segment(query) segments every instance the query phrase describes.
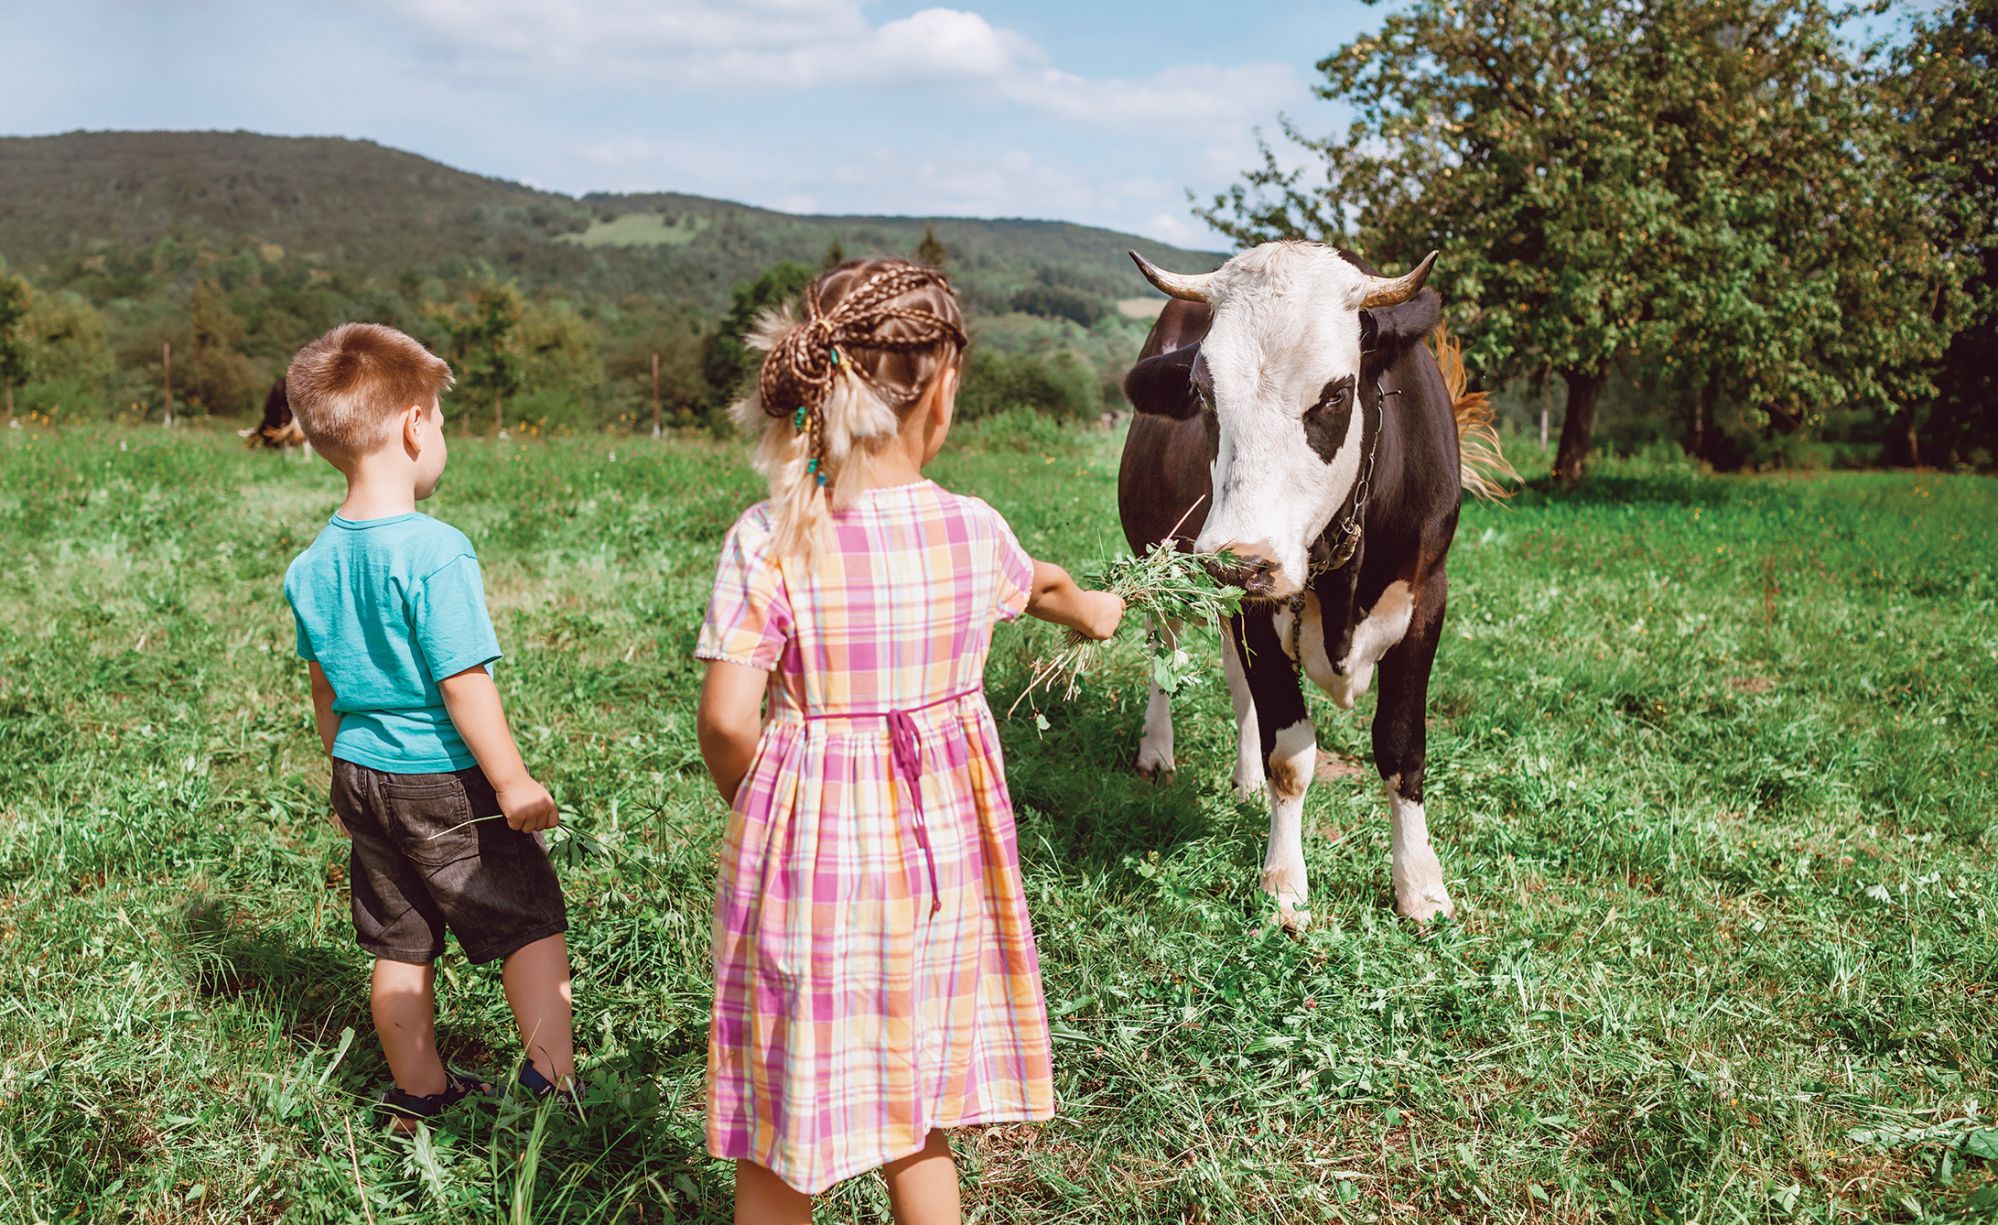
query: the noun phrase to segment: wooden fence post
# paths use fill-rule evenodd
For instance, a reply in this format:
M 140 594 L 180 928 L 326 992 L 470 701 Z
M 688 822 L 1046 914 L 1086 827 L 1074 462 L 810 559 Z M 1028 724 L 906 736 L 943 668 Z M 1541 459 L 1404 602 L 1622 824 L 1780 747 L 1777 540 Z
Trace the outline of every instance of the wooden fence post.
M 652 390 L 653 417 L 652 435 L 655 440 L 662 436 L 662 425 L 659 371 L 659 354 L 655 350 L 651 356 Z
M 163 370 L 164 413 L 163 425 L 170 430 L 174 426 L 173 413 L 173 404 L 171 384 L 171 342 L 166 340 L 163 344 L 162 360 Z

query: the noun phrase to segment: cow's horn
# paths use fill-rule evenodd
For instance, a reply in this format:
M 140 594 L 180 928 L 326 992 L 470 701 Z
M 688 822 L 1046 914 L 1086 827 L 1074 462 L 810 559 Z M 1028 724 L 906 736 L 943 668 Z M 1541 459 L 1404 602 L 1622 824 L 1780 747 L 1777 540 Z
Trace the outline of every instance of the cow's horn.
M 1420 291 L 1439 255 L 1438 251 L 1432 250 L 1415 268 L 1399 278 L 1369 277 L 1367 291 L 1361 305 L 1364 309 L 1398 305 L 1411 299 Z
M 1184 300 L 1204 303 L 1208 301 L 1206 286 L 1215 274 L 1176 274 L 1159 269 L 1133 249 L 1129 254 L 1147 280 L 1158 289 L 1172 297 Z

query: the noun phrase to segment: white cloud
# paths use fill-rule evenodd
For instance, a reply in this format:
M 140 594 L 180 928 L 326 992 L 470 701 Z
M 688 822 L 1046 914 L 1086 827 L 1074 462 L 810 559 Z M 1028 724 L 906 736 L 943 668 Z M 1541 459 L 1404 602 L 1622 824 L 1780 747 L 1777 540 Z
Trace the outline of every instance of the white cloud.
M 869 88 L 933 86 L 1001 100 L 1083 124 L 1120 128 L 1184 131 L 1241 130 L 1306 97 L 1296 70 L 1282 63 L 1171 66 L 1145 79 L 1090 78 L 1062 70 L 1031 39 L 993 25 L 976 12 L 938 7 L 872 26 L 854 0 L 696 0 L 664 6 L 632 0 L 405 0 L 383 10 L 418 27 L 470 74 L 649 84 L 656 87 L 741 92 L 797 91 L 828 85 Z

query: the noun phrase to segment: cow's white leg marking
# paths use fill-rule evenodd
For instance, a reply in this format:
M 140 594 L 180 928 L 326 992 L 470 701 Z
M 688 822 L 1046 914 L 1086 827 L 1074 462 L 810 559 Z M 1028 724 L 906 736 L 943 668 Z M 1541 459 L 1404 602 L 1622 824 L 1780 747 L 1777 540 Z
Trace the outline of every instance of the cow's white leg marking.
M 1169 696 L 1154 682 L 1150 682 L 1145 724 L 1137 760 L 1137 769 L 1140 775 L 1151 778 L 1172 774 L 1176 769 L 1174 755 L 1174 733 Z M 1180 628 L 1179 622 L 1168 620 L 1157 626 L 1162 638 L 1169 647 L 1177 646 Z
M 1400 790 L 1401 775 L 1397 774 L 1385 780 L 1391 807 L 1392 880 L 1395 888 L 1397 913 L 1420 922 L 1427 922 L 1439 914 L 1447 916 L 1455 912 L 1444 883 L 1439 861 L 1429 841 L 1423 804 L 1418 800 L 1404 798 Z
M 1308 924 L 1308 883 L 1301 839 L 1303 801 L 1314 772 L 1317 750 L 1314 725 L 1307 717 L 1278 732 L 1268 765 L 1268 787 L 1272 808 L 1270 838 L 1263 867 L 1261 888 L 1278 900 L 1280 921 L 1287 929 L 1300 930 Z
M 1351 645 L 1343 664 L 1343 672 L 1334 672 L 1327 663 L 1320 664 L 1323 674 L 1311 666 L 1324 660 L 1324 635 L 1311 610 L 1307 607 L 1304 638 L 1314 645 L 1306 649 L 1307 674 L 1343 709 L 1350 709 L 1370 686 L 1376 662 L 1405 637 L 1413 612 L 1412 592 L 1407 581 L 1397 580 L 1387 587 L 1354 631 Z
M 1224 625 L 1221 636 L 1223 669 L 1230 691 L 1238 731 L 1238 748 L 1234 782 L 1237 797 L 1245 803 L 1264 791 L 1266 780 L 1264 764 L 1261 758 L 1259 724 L 1251 692 L 1233 635 Z

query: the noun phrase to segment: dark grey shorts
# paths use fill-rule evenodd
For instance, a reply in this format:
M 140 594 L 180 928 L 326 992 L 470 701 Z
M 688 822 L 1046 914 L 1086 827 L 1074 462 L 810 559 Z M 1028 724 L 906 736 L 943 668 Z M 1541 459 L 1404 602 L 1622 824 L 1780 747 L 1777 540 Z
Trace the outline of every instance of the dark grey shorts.
M 566 931 L 566 909 L 559 882 L 537 835 L 512 830 L 499 815 L 501 810 L 494 791 L 479 768 L 439 774 L 393 774 L 336 759 L 332 762 L 332 805 L 352 838 L 350 865 L 353 917 L 360 946 L 380 958 L 421 964 L 442 954 L 446 928 L 455 934 L 472 964 L 501 958 L 540 939 Z

